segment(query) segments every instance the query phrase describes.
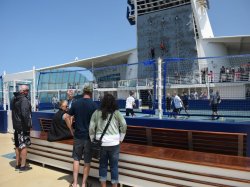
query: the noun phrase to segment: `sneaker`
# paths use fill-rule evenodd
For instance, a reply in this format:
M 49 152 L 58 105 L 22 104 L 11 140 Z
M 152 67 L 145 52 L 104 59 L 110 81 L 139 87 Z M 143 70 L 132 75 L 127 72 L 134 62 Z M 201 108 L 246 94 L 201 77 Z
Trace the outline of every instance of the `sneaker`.
M 20 173 L 25 172 L 32 169 L 32 167 L 26 166 L 22 166 L 24 167 L 20 167 L 19 171 Z
M 16 171 L 20 170 L 21 165 L 16 165 L 15 168 Z

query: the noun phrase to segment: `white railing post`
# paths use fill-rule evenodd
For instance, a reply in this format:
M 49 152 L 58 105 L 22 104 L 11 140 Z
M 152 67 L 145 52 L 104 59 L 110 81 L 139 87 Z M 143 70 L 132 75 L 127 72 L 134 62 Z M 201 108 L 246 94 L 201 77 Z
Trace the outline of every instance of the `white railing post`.
M 162 119 L 162 59 L 160 58 L 159 57 L 157 62 L 158 64 L 158 113 L 159 119 Z
M 16 80 L 13 80 L 13 94 L 18 91 L 20 91 L 18 90 L 20 89 L 16 90 Z
M 36 73 L 35 66 L 33 66 L 33 70 L 32 74 L 33 78 L 32 84 L 33 92 L 33 96 L 32 94 L 33 98 L 32 96 L 33 102 L 32 103 L 33 111 L 36 111 Z M 58 98 L 60 99 L 60 94 Z
M 7 109 L 6 105 L 7 107 L 7 92 L 8 94 L 7 89 L 7 83 L 5 81 L 6 71 L 4 71 L 3 74 L 2 78 L 3 88 L 3 107 L 5 111 Z
M 210 99 L 210 82 L 205 83 L 207 84 L 207 91 L 208 95 L 207 93 L 207 99 Z

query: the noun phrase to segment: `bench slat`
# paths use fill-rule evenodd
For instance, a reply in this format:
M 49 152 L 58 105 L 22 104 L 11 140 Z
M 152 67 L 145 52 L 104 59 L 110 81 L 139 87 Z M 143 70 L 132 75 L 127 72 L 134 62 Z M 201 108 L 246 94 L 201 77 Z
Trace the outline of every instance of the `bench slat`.
M 53 120 L 52 119 L 40 118 L 39 117 L 40 126 L 42 131 L 44 132 L 48 132 L 50 130 L 52 123 Z

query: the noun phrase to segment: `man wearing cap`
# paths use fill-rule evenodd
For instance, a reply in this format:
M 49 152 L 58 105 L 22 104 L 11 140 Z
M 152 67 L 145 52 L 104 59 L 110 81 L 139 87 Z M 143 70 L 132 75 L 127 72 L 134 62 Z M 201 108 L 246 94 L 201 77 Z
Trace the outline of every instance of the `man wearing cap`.
M 15 92 L 12 101 L 12 117 L 13 127 L 15 131 L 14 134 L 15 149 L 16 157 L 16 165 L 15 169 L 20 171 L 21 172 L 29 170 L 30 168 L 26 166 L 27 151 L 27 147 L 29 147 L 31 143 L 30 140 L 31 117 L 31 104 L 28 98 L 29 89 L 27 85 L 21 85 L 19 88 L 19 92 Z
M 75 120 L 74 143 L 72 156 L 74 160 L 73 163 L 73 182 L 71 185 L 72 187 L 76 187 L 78 182 L 77 179 L 78 179 L 79 167 L 79 163 L 82 158 L 84 158 L 83 179 L 82 183 L 82 187 L 86 187 L 87 178 L 89 174 L 90 168 L 90 163 L 92 158 L 91 153 L 90 145 L 89 132 L 89 126 L 91 117 L 94 112 L 97 108 L 97 106 L 92 100 L 92 88 L 89 86 L 85 86 L 83 90 L 83 97 L 72 103 L 72 105 L 67 115 L 66 116 L 66 122 L 69 126 L 70 124 L 70 116 L 74 116 Z

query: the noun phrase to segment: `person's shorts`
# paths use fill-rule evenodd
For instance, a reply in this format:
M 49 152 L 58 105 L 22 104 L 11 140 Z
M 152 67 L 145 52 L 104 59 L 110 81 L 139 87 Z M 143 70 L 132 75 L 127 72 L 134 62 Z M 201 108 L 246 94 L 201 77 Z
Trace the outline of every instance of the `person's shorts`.
M 174 108 L 173 111 L 174 112 L 178 114 L 180 114 L 180 113 L 182 109 L 183 108 Z
M 28 131 L 29 132 L 19 131 L 15 131 L 14 134 L 15 147 L 21 149 L 26 148 L 24 147 L 29 147 L 31 145 L 30 136 L 30 132 Z
M 171 106 L 170 105 L 166 105 L 168 106 L 166 107 L 169 112 L 171 110 Z
M 218 111 L 217 107 L 218 108 L 217 104 L 212 104 L 211 107 L 213 112 L 217 112 Z
M 73 149 L 72 158 L 76 161 L 84 160 L 85 165 L 86 163 L 90 163 L 92 158 L 91 145 L 91 143 L 89 139 L 85 140 L 87 139 L 80 139 L 74 138 L 74 142 Z
M 183 106 L 184 110 L 188 110 L 189 106 L 190 105 L 185 105 Z
M 130 112 L 133 117 L 134 113 L 133 109 L 131 109 L 127 108 L 126 111 L 126 116 L 129 116 Z

